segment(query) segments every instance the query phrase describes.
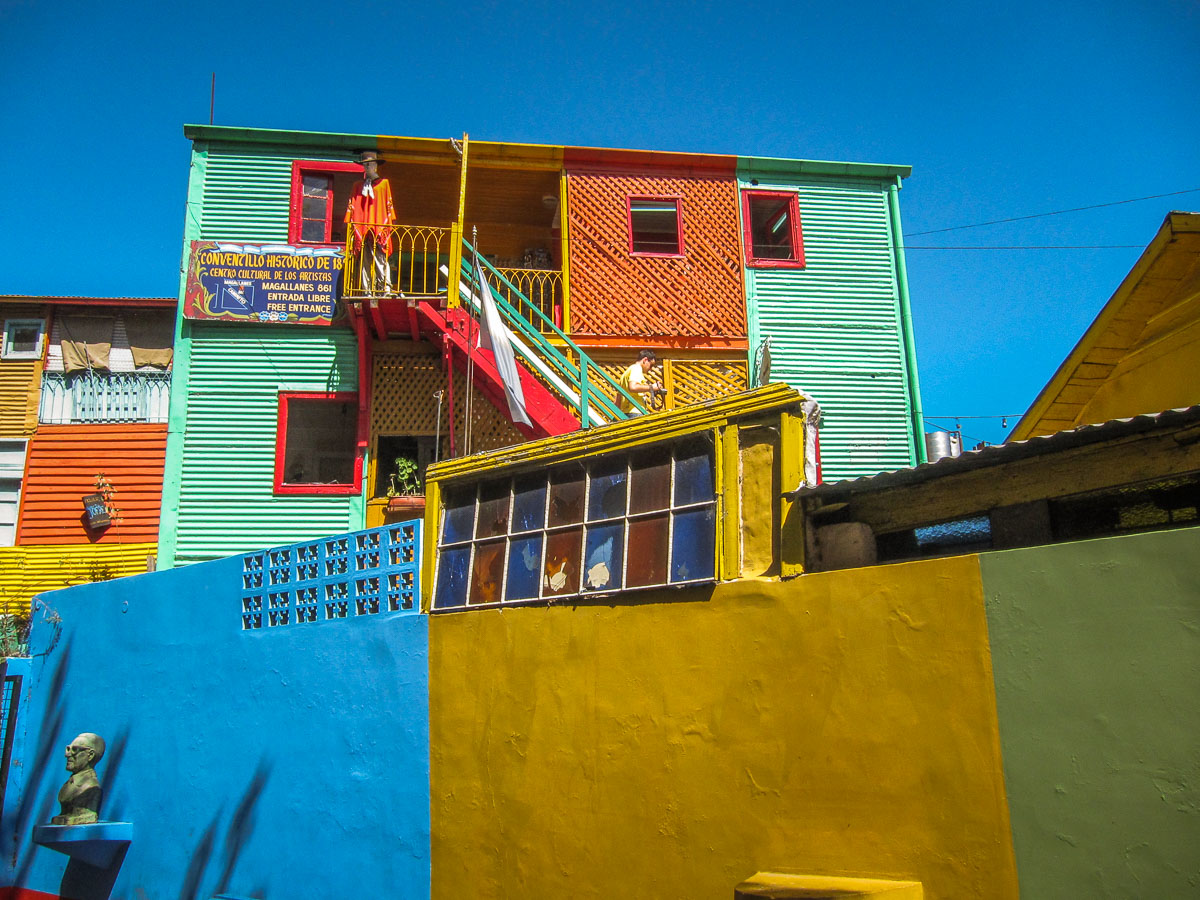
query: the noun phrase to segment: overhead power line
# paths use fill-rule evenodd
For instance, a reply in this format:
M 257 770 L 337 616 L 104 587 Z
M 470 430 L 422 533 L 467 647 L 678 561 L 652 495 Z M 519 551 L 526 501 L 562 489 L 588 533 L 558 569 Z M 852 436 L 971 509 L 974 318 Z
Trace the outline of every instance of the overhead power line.
M 985 222 L 911 233 L 907 236 L 912 237 L 1007 223 L 1107 207 L 1148 200 L 1199 192 L 1199 188 L 1178 191 L 1080 207 L 1036 214 L 1007 218 Z
M 904 250 L 986 250 L 990 251 L 999 250 L 1084 250 L 1107 249 L 1140 249 L 1145 245 L 1029 245 L 997 246 L 938 246 L 906 245 Z

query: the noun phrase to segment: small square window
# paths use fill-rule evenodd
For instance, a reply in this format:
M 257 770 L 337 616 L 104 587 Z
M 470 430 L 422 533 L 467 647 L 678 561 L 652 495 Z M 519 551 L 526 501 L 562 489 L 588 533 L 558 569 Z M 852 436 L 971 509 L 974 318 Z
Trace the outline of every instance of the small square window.
M 344 162 L 295 160 L 292 165 L 291 195 L 288 240 L 294 244 L 340 244 L 345 242 L 345 228 L 343 216 L 355 183 L 362 179 L 362 165 Z
M 797 195 L 793 192 L 743 191 L 743 217 L 744 239 L 747 265 L 758 268 L 800 268 L 805 265 Z
M 680 202 L 678 198 L 629 197 L 628 202 L 630 253 L 636 255 L 665 256 L 683 256 L 683 239 L 680 212 Z
M 358 420 L 357 395 L 353 393 L 285 393 L 280 395 L 274 488 L 276 494 L 355 494 L 361 491 L 361 465 L 357 452 L 357 430 Z
M 40 359 L 42 352 L 42 341 L 44 330 L 44 321 L 40 319 L 9 319 L 4 321 L 2 352 L 0 356 L 5 359 Z

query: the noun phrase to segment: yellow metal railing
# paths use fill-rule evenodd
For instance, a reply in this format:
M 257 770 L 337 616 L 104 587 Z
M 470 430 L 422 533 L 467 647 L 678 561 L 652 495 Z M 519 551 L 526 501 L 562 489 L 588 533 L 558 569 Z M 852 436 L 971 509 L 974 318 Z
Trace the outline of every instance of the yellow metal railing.
M 446 295 L 447 284 L 438 269 L 449 265 L 452 228 L 422 225 L 362 226 L 367 229 L 365 245 L 354 236 L 355 223 L 351 222 L 348 227 L 342 294 L 347 297 L 381 296 L 388 295 L 427 296 Z M 381 265 L 376 253 L 376 247 L 389 251 L 379 256 L 386 259 L 386 265 Z
M 516 311 L 544 334 L 549 334 L 551 330 L 545 321 L 530 311 L 531 306 L 542 312 L 543 317 L 562 327 L 563 273 L 558 270 L 511 268 L 501 268 L 488 272 L 488 282 L 494 292 L 503 296 Z M 520 294 L 513 291 L 514 286 Z

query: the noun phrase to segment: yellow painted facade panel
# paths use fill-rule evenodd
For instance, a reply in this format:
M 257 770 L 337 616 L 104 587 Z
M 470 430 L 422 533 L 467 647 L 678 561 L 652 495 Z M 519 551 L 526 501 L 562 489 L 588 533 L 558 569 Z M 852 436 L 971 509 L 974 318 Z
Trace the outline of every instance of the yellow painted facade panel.
M 430 616 L 430 716 L 433 897 L 675 897 L 729 899 L 735 887 L 757 872 L 795 872 L 921 882 L 926 898 L 1016 898 L 1017 884 L 1004 784 L 978 557 L 971 556 L 811 575 L 787 581 L 756 579 L 650 595 L 623 603 L 468 611 Z
M 37 594 L 85 583 L 144 573 L 147 569 L 147 559 L 156 553 L 156 543 L 138 543 L 119 545 L 59 545 L 0 547 L 0 614 L 28 613 L 31 599 Z
M 0 360 L 0 437 L 27 437 L 36 430 L 40 397 L 42 360 Z
M 1131 353 L 1117 365 L 1109 378 L 1094 393 L 1077 418 L 1080 423 L 1101 422 L 1142 413 L 1153 413 L 1200 403 L 1200 307 L 1195 318 L 1181 325 L 1140 352 Z

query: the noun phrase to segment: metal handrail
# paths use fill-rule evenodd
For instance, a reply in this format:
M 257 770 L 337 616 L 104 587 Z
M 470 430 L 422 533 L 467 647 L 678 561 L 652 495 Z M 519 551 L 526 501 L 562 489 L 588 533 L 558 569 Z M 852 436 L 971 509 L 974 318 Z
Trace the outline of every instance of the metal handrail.
M 522 311 L 527 307 L 540 311 L 543 316 L 552 319 L 555 307 L 563 300 L 563 274 L 561 270 L 506 267 L 496 267 L 496 271 L 502 278 L 488 278 L 494 290 L 500 291 L 520 315 L 533 321 L 533 317 Z M 519 293 L 513 294 L 509 291 L 503 279 L 518 288 Z M 544 333 L 548 333 L 547 329 L 538 327 Z
M 604 370 L 593 362 L 581 348 L 522 294 L 508 278 L 481 256 L 479 261 L 489 275 L 497 279 L 509 290 L 525 301 L 541 327 L 520 314 L 504 296 L 495 297 L 498 308 L 507 325 L 515 329 L 535 347 L 540 358 L 549 363 L 563 375 L 578 392 L 577 398 L 566 397 L 576 408 L 583 428 L 591 425 L 591 406 L 597 406 L 600 412 L 614 420 L 622 420 L 629 417 L 607 394 L 593 386 L 591 369 L 598 373 L 600 382 L 607 383 L 618 395 L 622 395 L 638 410 L 645 411 L 639 402 Z M 472 261 L 475 255 L 475 248 L 464 237 L 463 241 L 462 274 L 472 286 L 478 287 Z M 546 333 L 559 339 L 580 361 L 578 365 L 574 363 L 545 338 Z M 477 311 L 477 300 L 464 291 L 465 296 L 472 309 Z
M 451 227 L 405 224 L 383 225 L 349 222 L 347 228 L 342 294 L 347 297 L 360 297 L 372 295 L 372 291 L 364 288 L 362 267 L 363 261 L 362 244 L 355 236 L 355 227 L 362 228 L 378 245 L 391 246 L 387 255 L 391 271 L 391 285 L 375 285 L 377 294 L 389 293 L 409 295 L 430 296 L 444 294 L 447 288 L 439 283 L 438 274 L 444 258 L 449 258 Z

